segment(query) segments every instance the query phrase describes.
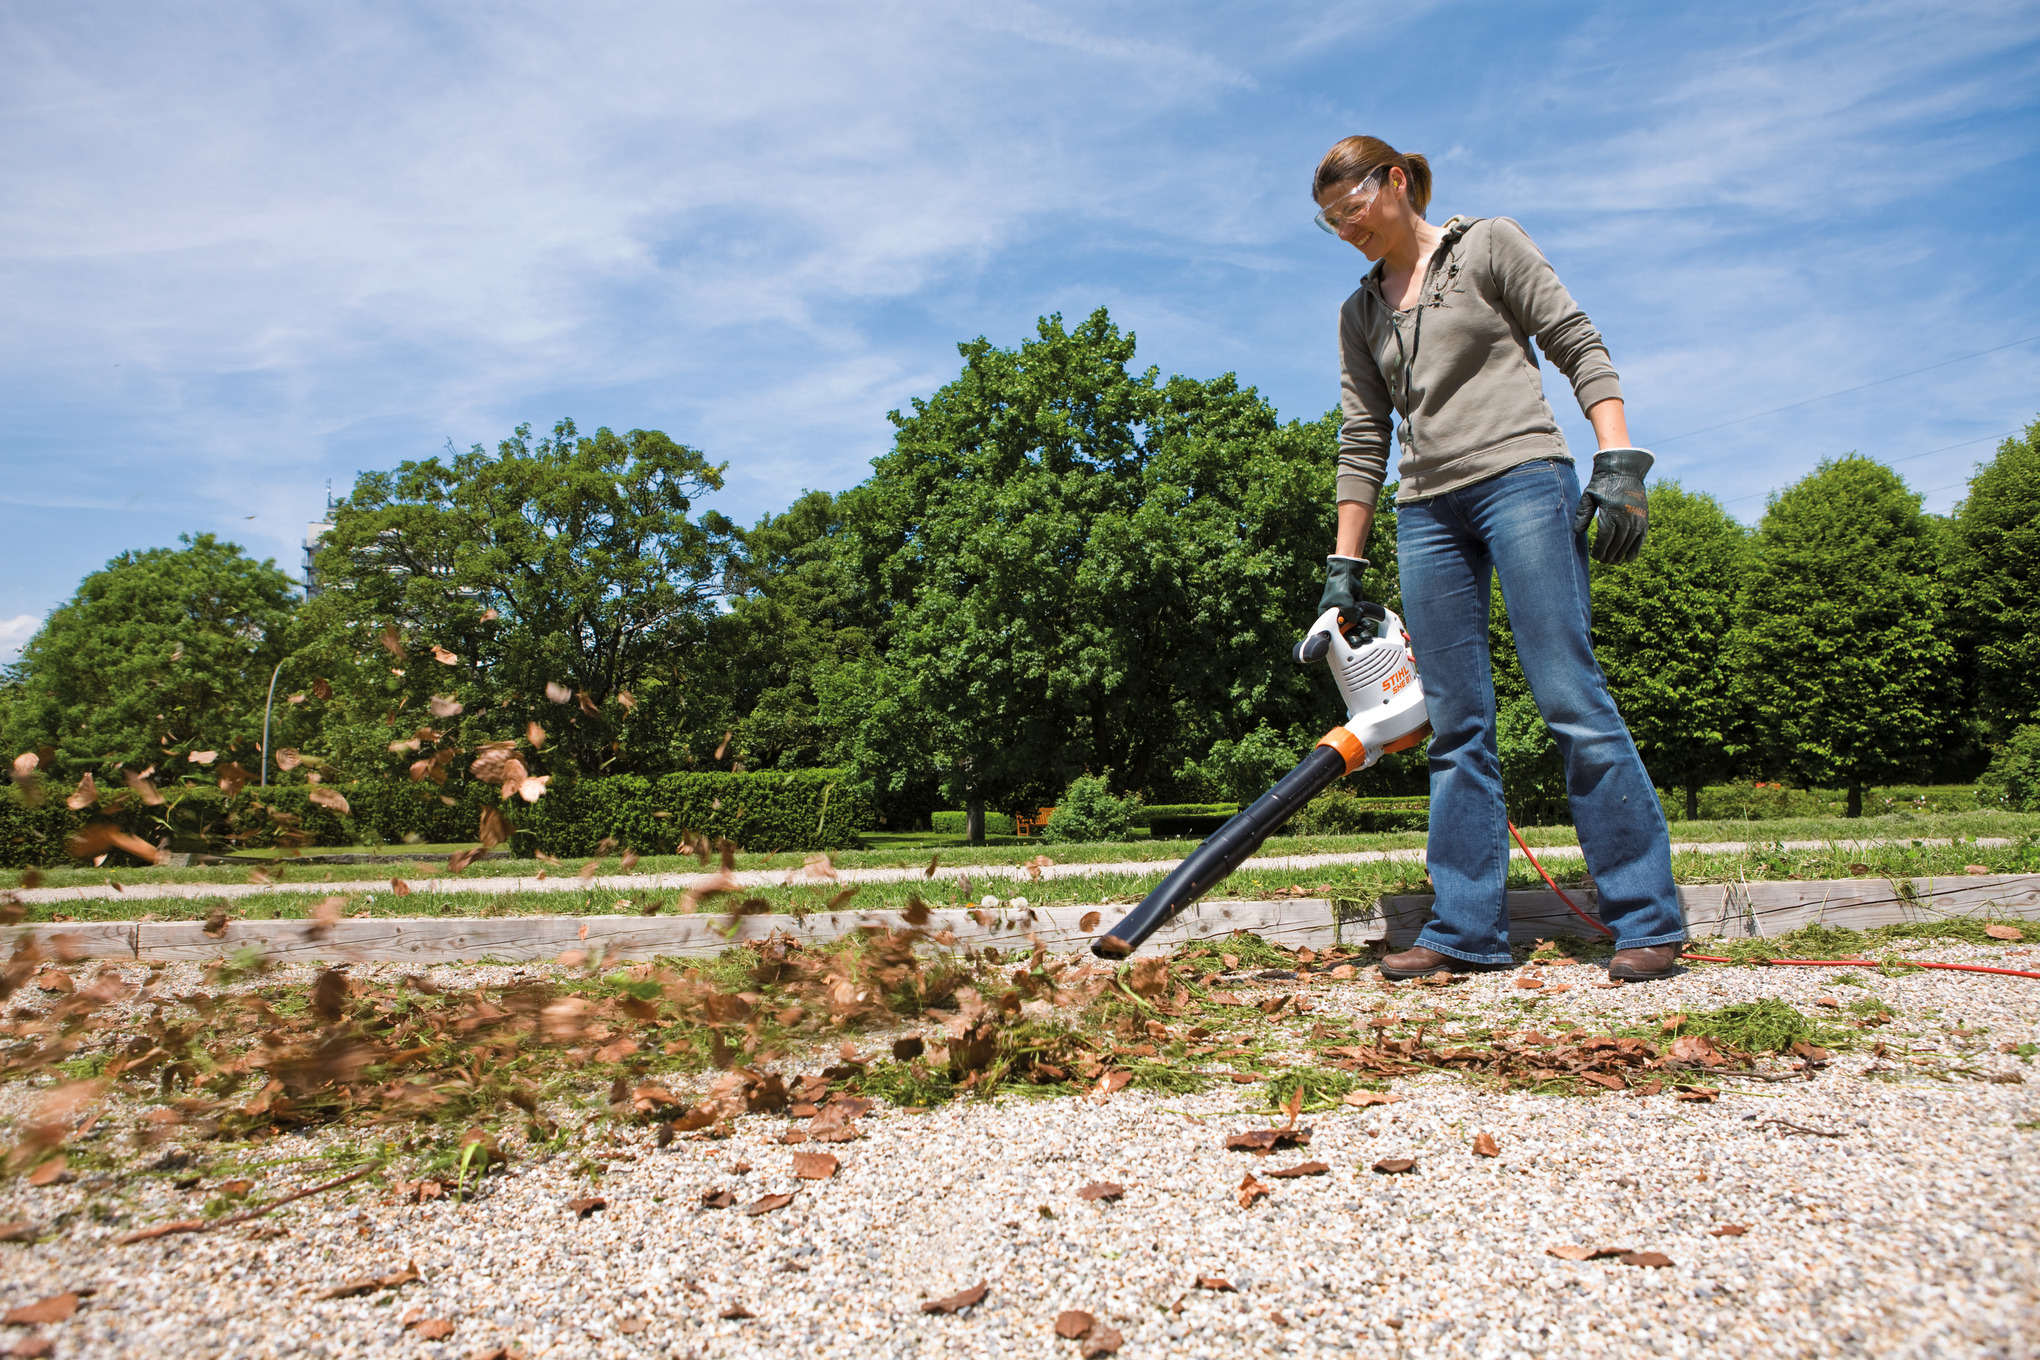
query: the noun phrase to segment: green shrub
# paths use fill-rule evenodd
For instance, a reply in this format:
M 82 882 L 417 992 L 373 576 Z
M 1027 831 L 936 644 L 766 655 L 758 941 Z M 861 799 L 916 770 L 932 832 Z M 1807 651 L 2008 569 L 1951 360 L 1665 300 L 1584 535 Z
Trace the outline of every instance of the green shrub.
M 948 835 L 968 835 L 968 813 L 964 811 L 937 811 L 930 814 L 931 825 L 934 833 Z M 1011 815 L 988 812 L 984 813 L 984 830 L 986 835 L 1016 835 L 1017 831 L 1015 818 Z
M 1778 783 L 1713 784 L 1700 790 L 1697 801 L 1699 821 L 1767 820 L 1786 818 L 1842 816 L 1846 806 L 1846 791 L 1790 788 Z M 1942 813 L 1974 811 L 1980 806 L 2005 806 L 1983 802 L 1979 788 L 1966 785 L 1895 785 L 1866 789 L 1863 798 L 1863 815 L 1877 816 L 1903 812 Z M 1668 821 L 1685 821 L 1683 792 L 1660 789 L 1658 795 Z
M 1059 800 L 1045 830 L 1046 839 L 1064 843 L 1126 839 L 1139 804 L 1137 798 L 1113 796 L 1105 776 L 1085 775 L 1073 780 Z
M 1221 740 L 1214 744 L 1203 765 L 1215 777 L 1229 799 L 1243 805 L 1255 800 L 1310 752 L 1308 745 L 1299 750 L 1297 743 L 1277 732 L 1263 720 L 1255 729 L 1237 741 Z
M 1173 839 L 1209 836 L 1239 811 L 1238 803 L 1212 803 L 1158 804 L 1142 808 L 1133 815 L 1131 826 L 1148 828 L 1155 839 Z
M 1978 806 L 2025 812 L 2040 811 L 2040 724 L 2028 724 L 2017 729 L 2009 740 L 1997 749 L 1977 788 Z
M 1301 835 L 1334 835 L 1429 830 L 1428 797 L 1363 797 L 1350 787 L 1335 786 L 1305 805 L 1284 828 L 1287 833 Z
M 152 808 L 122 789 L 91 810 L 73 812 L 54 790 L 36 807 L 27 806 L 16 788 L 0 795 L 0 868 L 71 864 L 63 846 L 68 836 L 93 822 L 108 821 L 154 845 L 168 840 L 172 852 L 269 847 L 291 832 L 303 832 L 305 849 L 370 844 L 473 842 L 477 838 L 483 806 L 499 807 L 515 829 L 512 846 L 522 854 L 590 855 L 606 837 L 643 853 L 671 853 L 689 830 L 758 851 L 835 849 L 857 844 L 857 829 L 870 818 L 869 801 L 837 770 L 750 774 L 682 773 L 651 780 L 624 775 L 554 784 L 537 803 L 501 802 L 496 787 L 458 778 L 444 786 L 388 782 L 340 787 L 350 806 L 346 816 L 310 803 L 308 785 L 249 786 L 230 799 L 213 786 L 166 786 L 164 805 Z M 133 857 L 114 850 L 108 864 L 133 865 Z

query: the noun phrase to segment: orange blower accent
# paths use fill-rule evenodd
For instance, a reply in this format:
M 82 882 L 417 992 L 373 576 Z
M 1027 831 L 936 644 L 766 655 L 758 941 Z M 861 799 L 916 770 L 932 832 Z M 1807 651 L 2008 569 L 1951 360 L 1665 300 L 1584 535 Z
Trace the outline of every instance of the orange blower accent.
M 1394 753 L 1413 748 L 1432 734 L 1432 726 L 1427 720 L 1420 728 L 1404 736 L 1395 739 L 1382 748 L 1384 753 Z
M 1366 752 L 1363 744 L 1347 727 L 1341 726 L 1333 729 L 1320 739 L 1317 746 L 1331 746 L 1340 752 L 1346 762 L 1346 773 L 1350 774 L 1360 769 L 1365 762 Z

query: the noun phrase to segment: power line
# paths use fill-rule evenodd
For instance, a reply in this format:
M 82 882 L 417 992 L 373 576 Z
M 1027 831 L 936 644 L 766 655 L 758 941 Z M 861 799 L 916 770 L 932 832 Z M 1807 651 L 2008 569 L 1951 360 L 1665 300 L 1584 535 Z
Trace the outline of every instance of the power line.
M 1939 453 L 1943 453 L 1975 444 L 2000 440 L 2016 435 L 2018 431 L 2009 431 L 2004 433 L 1980 437 L 1895 459 L 1883 460 L 1883 465 L 1890 466 Z M 1735 504 L 1769 495 L 1767 491 L 1748 495 L 1721 502 L 1724 506 Z M 1933 494 L 1937 491 L 1948 489 L 1944 487 L 1919 493 L 1923 496 Z
M 1930 371 L 2040 340 L 2039 334 L 1987 349 L 1838 391 L 1772 408 L 1664 439 L 1654 440 L 1653 447 L 1661 447 L 1666 444 L 1807 405 L 1849 394 Z

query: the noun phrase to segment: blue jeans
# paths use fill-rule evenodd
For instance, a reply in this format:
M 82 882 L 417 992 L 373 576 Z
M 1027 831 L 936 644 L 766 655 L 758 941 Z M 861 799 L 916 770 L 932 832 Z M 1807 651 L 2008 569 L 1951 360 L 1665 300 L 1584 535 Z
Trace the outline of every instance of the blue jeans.
M 1671 872 L 1668 829 L 1657 797 L 1593 653 L 1586 535 L 1570 531 L 1580 492 L 1571 462 L 1541 458 L 1459 490 L 1398 505 L 1398 545 L 1404 610 L 1434 733 L 1429 749 L 1430 803 L 1428 866 L 1437 901 L 1417 944 L 1469 963 L 1500 964 L 1510 962 L 1505 889 L 1510 847 L 1496 740 L 1496 706 L 1488 638 L 1492 574 L 1498 573 L 1521 665 L 1536 703 L 1564 758 L 1568 796 L 1584 855 L 1598 889 L 1601 914 L 1622 949 L 1684 941 L 1686 931 Z

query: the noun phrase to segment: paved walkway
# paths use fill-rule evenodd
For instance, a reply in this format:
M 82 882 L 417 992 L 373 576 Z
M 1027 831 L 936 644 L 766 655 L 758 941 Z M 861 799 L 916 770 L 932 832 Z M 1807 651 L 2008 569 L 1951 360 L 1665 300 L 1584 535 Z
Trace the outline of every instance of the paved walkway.
M 372 880 L 294 881 L 267 884 L 172 883 L 124 883 L 119 891 L 106 884 L 16 890 L 20 901 L 37 904 L 116 898 L 129 901 L 168 899 L 236 899 L 286 893 L 374 892 L 381 885 Z M 570 893 L 598 889 L 623 892 L 684 891 L 709 876 L 701 873 L 579 876 L 406 879 L 414 893 Z M 1423 863 L 1426 852 L 1420 848 L 1251 858 L 1241 864 L 1241 871 L 1302 872 L 1334 866 L 1387 862 Z M 1048 865 L 1039 868 L 1039 879 L 1089 878 L 1107 875 L 1162 876 L 1182 862 L 1174 859 Z M 1025 864 L 937 867 L 931 879 L 942 883 L 968 878 L 973 885 L 998 881 L 1034 881 L 1036 874 Z M 833 881 L 846 885 L 929 880 L 923 867 L 837 869 Z M 1783 842 L 1784 850 L 1866 850 L 1897 844 L 1944 846 L 1959 843 L 1951 839 L 1910 839 Z M 827 882 L 796 870 L 747 870 L 732 875 L 740 887 L 764 887 Z M 1774 841 L 1673 843 L 1674 852 L 1736 854 L 1780 844 Z M 1540 861 L 1570 861 L 1584 857 L 1579 846 L 1538 847 Z M 2013 843 L 2007 838 L 1986 838 L 1970 842 L 1981 848 L 2003 848 Z M 1511 850 L 1512 858 L 1523 859 L 1521 850 Z

